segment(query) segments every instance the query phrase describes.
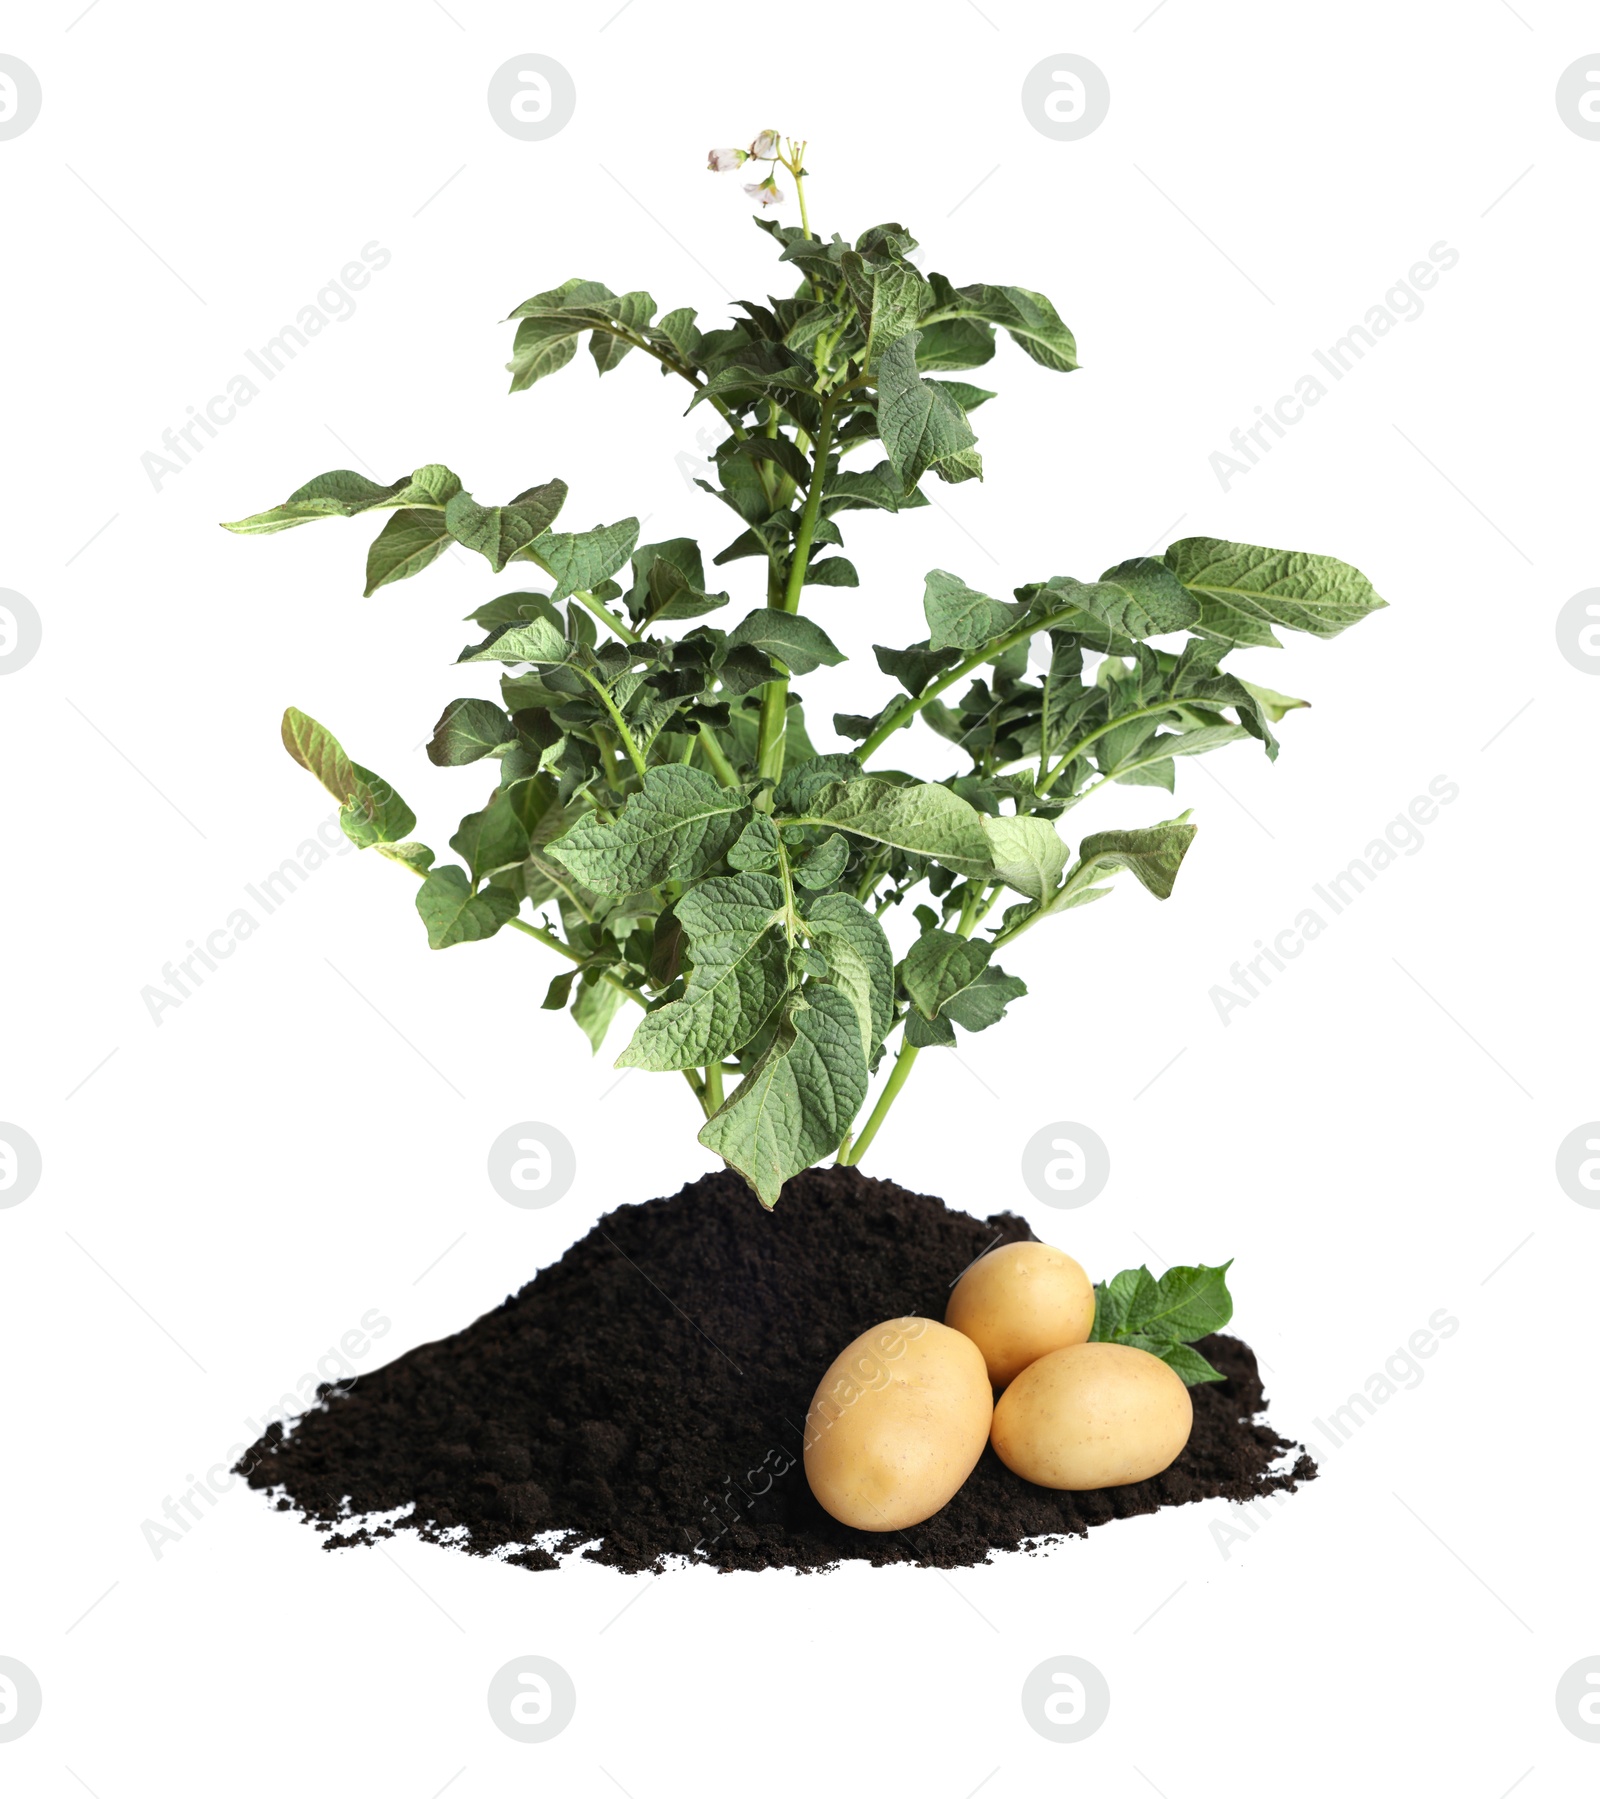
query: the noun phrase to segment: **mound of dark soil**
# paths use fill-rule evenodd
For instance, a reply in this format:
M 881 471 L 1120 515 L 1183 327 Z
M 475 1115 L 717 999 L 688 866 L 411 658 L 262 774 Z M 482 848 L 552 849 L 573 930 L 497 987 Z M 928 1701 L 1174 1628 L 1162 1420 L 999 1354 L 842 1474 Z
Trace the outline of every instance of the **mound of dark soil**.
M 1259 1420 L 1265 1401 L 1253 1352 L 1234 1337 L 1212 1336 L 1198 1346 L 1228 1379 L 1192 1389 L 1196 1418 L 1189 1446 L 1166 1473 L 1136 1486 L 1062 1494 L 1023 1483 L 989 1451 L 946 1509 L 913 1530 L 874 1535 L 837 1524 L 813 1500 L 800 1461 L 803 1421 L 818 1380 L 841 1348 L 866 1328 L 902 1314 L 942 1319 L 950 1283 L 994 1243 L 1030 1237 L 1026 1222 L 1006 1212 L 983 1221 L 847 1168 L 799 1176 L 769 1214 L 731 1173 L 708 1176 L 669 1198 L 619 1208 L 503 1305 L 451 1338 L 423 1346 L 341 1390 L 320 1389 L 320 1405 L 287 1429 L 276 1423 L 243 1459 L 239 1470 L 327 1535 L 329 1549 L 394 1533 L 374 1516 L 411 1508 L 397 1526 L 478 1554 L 504 1553 L 522 1568 L 551 1569 L 570 1551 L 629 1572 L 655 1568 L 684 1555 L 722 1569 L 823 1568 L 847 1559 L 957 1567 L 1116 1519 L 1215 1497 L 1245 1501 L 1315 1477 L 1304 1451 L 1281 1473 L 1291 1444 Z

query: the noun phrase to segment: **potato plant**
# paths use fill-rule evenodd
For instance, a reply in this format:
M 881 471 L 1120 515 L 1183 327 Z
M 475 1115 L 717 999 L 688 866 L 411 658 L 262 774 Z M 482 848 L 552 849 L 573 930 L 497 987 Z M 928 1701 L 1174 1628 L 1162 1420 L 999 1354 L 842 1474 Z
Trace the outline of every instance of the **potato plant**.
M 1330 557 L 1191 536 L 1086 580 L 1062 573 L 1027 579 L 1002 598 L 938 568 L 923 581 L 924 636 L 871 649 L 889 687 L 875 713 L 832 718 L 846 749 L 816 750 L 793 682 L 845 659 L 833 634 L 862 615 L 844 532 L 854 513 L 908 514 L 928 504 L 924 483 L 979 480 L 983 467 L 972 419 L 993 393 L 962 377 L 991 363 L 1002 335 L 1051 379 L 1077 368 L 1075 339 L 1048 298 L 1027 288 L 922 273 L 903 227 L 879 224 L 850 242 L 814 233 L 804 210 L 804 148 L 765 132 L 748 151 L 714 151 L 714 169 L 765 159 L 769 175 L 746 189 L 765 209 L 780 202 L 779 167 L 795 180 L 801 224 L 756 218 L 778 258 L 782 295 L 740 303 L 732 322 L 703 326 L 689 307 L 660 313 L 650 294 L 573 277 L 515 307 L 509 387 L 519 395 L 572 363 L 582 337 L 601 377 L 637 354 L 726 429 L 700 487 L 733 518 L 712 556 L 688 535 L 642 544 L 634 517 L 580 532 L 557 529 L 568 487 L 548 478 L 499 503 L 479 501 L 451 469 L 432 463 L 387 484 L 335 469 L 229 530 L 265 534 L 332 517 L 384 516 L 365 561 L 369 597 L 462 545 L 514 584 L 469 615 L 479 632 L 457 660 L 474 679 L 498 671 L 498 696 L 476 691 L 445 705 L 427 749 L 434 764 L 492 769 L 497 781 L 449 839 L 453 860 L 414 840 L 415 815 L 388 783 L 350 759 L 329 730 L 291 708 L 284 744 L 341 802 L 345 832 L 419 876 L 417 907 L 434 949 L 477 943 L 514 928 L 564 959 L 543 1006 L 569 1010 L 597 1050 L 620 1009 L 640 1013 L 618 1065 L 682 1074 L 705 1117 L 698 1136 L 771 1206 L 787 1178 L 828 1155 L 859 1161 L 922 1053 L 995 1026 L 1027 990 L 999 959 L 1021 934 L 1104 896 L 1118 870 L 1164 900 L 1195 833 L 1186 813 L 1154 826 L 1075 833 L 1067 816 L 1102 787 L 1173 787 L 1178 760 L 1250 738 L 1275 758 L 1274 725 L 1300 702 L 1224 669 L 1236 647 L 1276 645 L 1279 628 L 1330 638 L 1383 604 L 1359 571 Z M 929 782 L 894 767 L 894 746 L 908 728 L 931 730 L 950 745 L 950 774 Z M 707 561 L 744 594 L 714 590 Z M 856 1125 L 886 1059 L 876 1104 Z M 893 948 L 884 921 L 909 926 Z

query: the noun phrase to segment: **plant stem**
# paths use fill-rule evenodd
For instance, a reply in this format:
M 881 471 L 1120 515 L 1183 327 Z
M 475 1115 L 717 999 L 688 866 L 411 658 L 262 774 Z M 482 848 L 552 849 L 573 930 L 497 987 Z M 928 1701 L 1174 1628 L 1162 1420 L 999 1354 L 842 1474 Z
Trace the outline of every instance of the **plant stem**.
M 832 392 L 823 400 L 816 442 L 813 451 L 812 474 L 789 562 L 780 609 L 791 614 L 798 612 L 809 556 L 819 515 L 832 441 L 833 426 L 840 396 Z M 777 780 L 782 774 L 789 677 L 787 672 L 764 687 L 758 740 L 757 775 Z
M 711 1115 L 723 1104 L 723 1071 L 720 1061 L 714 1061 L 706 1066 L 704 1073 L 703 1093 L 702 1100 L 707 1116 Z
M 886 1084 L 864 1128 L 851 1144 L 842 1147 L 838 1159 L 839 1165 L 856 1166 L 877 1133 L 883 1121 L 909 1076 L 920 1052 L 918 1048 L 903 1042 Z
M 640 641 L 640 635 L 612 614 L 586 590 L 578 590 L 571 596 L 611 629 L 625 644 L 633 645 Z
M 577 670 L 592 688 L 611 717 L 617 729 L 623 746 L 638 775 L 642 778 L 646 774 L 648 766 L 619 710 L 616 706 L 604 684 L 579 665 Z
M 896 707 L 855 753 L 858 760 L 864 762 L 898 729 L 957 681 L 1010 648 L 1040 632 L 1048 630 L 1071 615 L 1072 608 L 1020 626 L 999 638 L 992 640 L 937 679 L 920 695 L 906 700 Z
M 699 741 L 712 770 L 720 784 L 725 787 L 735 787 L 738 783 L 737 772 L 717 742 L 713 733 L 707 725 L 701 724 L 699 728 Z

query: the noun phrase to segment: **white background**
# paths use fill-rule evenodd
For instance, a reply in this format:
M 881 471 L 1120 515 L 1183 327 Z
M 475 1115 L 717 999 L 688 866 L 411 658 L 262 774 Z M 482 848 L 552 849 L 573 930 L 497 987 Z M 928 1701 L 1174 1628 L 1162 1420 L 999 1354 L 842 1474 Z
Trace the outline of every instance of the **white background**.
M 314 1792 L 668 1794 L 706 1791 L 1134 1794 L 1341 1793 L 1381 1765 L 1384 1791 L 1592 1792 L 1600 1754 L 1560 1725 L 1555 1681 L 1600 1646 L 1593 1533 L 1593 1212 L 1556 1184 L 1555 1146 L 1594 1114 L 1591 876 L 1597 683 L 1558 654 L 1555 614 L 1594 575 L 1594 211 L 1600 151 L 1557 117 L 1556 78 L 1596 44 L 1592 9 L 1537 0 L 1436 5 L 965 4 L 775 10 L 417 0 L 285 10 L 13 0 L 0 43 L 43 82 L 39 122 L 0 148 L 5 243 L 1 581 L 39 608 L 44 649 L 0 686 L 6 860 L 1 1113 L 42 1145 L 43 1183 L 0 1221 L 5 1466 L 0 1647 L 41 1677 L 44 1718 L 0 1757 L 17 1794 L 277 1793 L 284 1755 Z M 1325 1476 L 1223 1554 L 1221 1503 L 1144 1518 L 984 1570 L 630 1578 L 584 1565 L 537 1577 L 401 1540 L 339 1557 L 241 1488 L 156 1559 L 140 1530 L 371 1307 L 392 1320 L 384 1355 L 462 1328 L 620 1204 L 672 1190 L 707 1167 L 679 1082 L 612 1075 L 564 1019 L 537 1011 L 551 959 L 521 937 L 432 955 L 404 875 L 373 857 L 334 859 L 159 1028 L 139 996 L 332 809 L 277 745 L 281 708 L 300 705 L 402 789 L 439 845 L 485 784 L 427 763 L 419 744 L 457 689 L 462 613 L 506 586 L 465 555 L 363 601 L 364 522 L 246 541 L 216 529 L 328 468 L 450 463 L 482 497 L 565 477 L 572 529 L 635 512 L 652 538 L 730 529 L 675 467 L 701 422 L 639 356 L 598 385 L 587 357 L 526 396 L 504 395 L 511 306 L 574 273 L 701 310 L 778 285 L 735 178 L 703 173 L 704 151 L 769 125 L 809 137 L 813 222 L 848 234 L 895 217 L 924 241 L 923 267 L 1044 290 L 1078 334 L 1083 372 L 1052 377 L 1003 346 L 978 423 L 989 476 L 906 518 L 846 515 L 860 590 L 819 593 L 814 612 L 858 660 L 807 682 L 814 720 L 878 703 L 868 643 L 916 637 L 923 571 L 941 565 L 996 593 L 1202 533 L 1334 552 L 1365 570 L 1392 607 L 1343 637 L 1239 657 L 1243 673 L 1310 698 L 1274 767 L 1251 745 L 1179 769 L 1202 832 L 1167 906 L 1134 889 L 1028 936 L 1006 960 L 1033 988 L 1002 1029 L 923 1062 L 866 1166 L 979 1213 L 1012 1206 L 1102 1276 L 1139 1259 L 1236 1260 L 1237 1327 L 1268 1362 L 1273 1423 L 1322 1448 Z M 1272 987 L 1223 1026 L 1208 993 L 1441 774 L 1461 795 Z M 1254 470 L 1225 489 L 1207 462 L 1441 240 L 1460 263 Z M 393 261 L 284 373 L 158 492 L 139 462 L 374 239 Z M 494 1729 L 483 1696 L 495 1669 L 527 1652 L 558 1659 L 578 1683 L 577 1720 L 549 1745 L 519 1746 Z M 519 1119 L 554 1121 L 578 1148 L 575 1188 L 545 1212 L 507 1207 L 484 1178 L 487 1144 Z M 1047 1211 L 1020 1184 L 1021 1144 L 1056 1119 L 1088 1122 L 1111 1146 L 1111 1183 L 1081 1212 Z M 1110 1722 L 1079 1746 L 1046 1743 L 1018 1705 L 1026 1672 L 1062 1652 L 1090 1658 L 1112 1684 Z M 484 100 L 492 71 L 525 50 L 557 57 L 578 85 L 573 123 L 537 144 L 499 130 Z M 1062 50 L 1093 58 L 1112 84 L 1110 118 L 1082 142 L 1051 142 L 1022 113 L 1023 76 Z M 1315 1429 L 1441 1306 L 1461 1328 L 1341 1450 Z M 1133 789 L 1094 803 L 1099 827 L 1166 816 L 1166 795 Z M 945 766 L 931 733 L 903 761 Z

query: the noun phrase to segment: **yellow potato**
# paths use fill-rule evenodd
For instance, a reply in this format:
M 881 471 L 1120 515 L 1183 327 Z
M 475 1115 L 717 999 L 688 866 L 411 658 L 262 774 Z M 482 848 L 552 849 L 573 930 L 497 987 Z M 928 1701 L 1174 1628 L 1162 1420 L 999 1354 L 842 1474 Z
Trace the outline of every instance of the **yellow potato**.
M 1020 1477 L 1046 1487 L 1077 1491 L 1124 1485 L 1148 1478 L 1170 1466 L 1187 1443 L 1193 1423 L 1192 1400 L 1181 1378 L 1155 1356 L 1129 1345 L 1086 1343 L 1053 1351 L 1031 1365 L 1009 1385 L 996 1405 L 991 1438 L 999 1458 Z
M 928 1319 L 898 1317 L 862 1334 L 839 1355 L 822 1379 L 807 1415 L 804 1456 L 807 1479 L 819 1503 L 837 1520 L 864 1531 L 888 1531 L 920 1523 L 942 1508 L 963 1484 L 981 1457 L 992 1419 L 992 1395 L 981 1353 L 968 1337 Z
M 1071 1257 L 1048 1244 L 1026 1241 L 1005 1245 L 982 1256 L 968 1268 L 956 1284 L 947 1307 L 946 1324 L 971 1338 L 983 1353 L 992 1385 L 1002 1388 L 1043 1354 L 1088 1340 L 1095 1314 L 1094 1288 L 1083 1268 Z

